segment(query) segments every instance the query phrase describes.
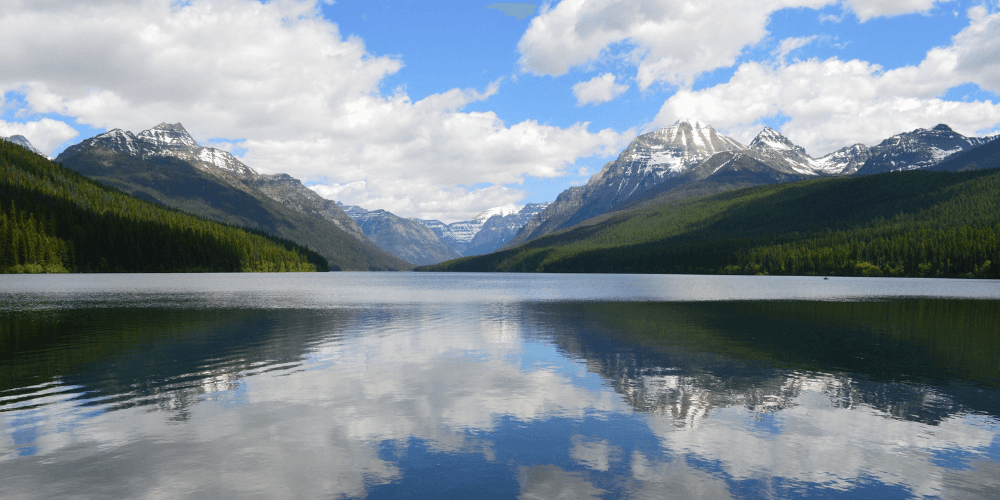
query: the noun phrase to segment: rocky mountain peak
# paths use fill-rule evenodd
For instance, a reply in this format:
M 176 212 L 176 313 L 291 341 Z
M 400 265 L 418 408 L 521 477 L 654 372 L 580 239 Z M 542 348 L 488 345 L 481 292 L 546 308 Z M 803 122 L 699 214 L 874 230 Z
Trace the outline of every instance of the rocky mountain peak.
M 485 221 L 494 216 L 498 215 L 502 217 L 510 215 L 517 214 L 523 207 L 500 206 L 502 207 L 494 207 L 486 210 L 476 215 L 473 219 L 478 220 Z
M 186 130 L 181 123 L 169 124 L 165 123 L 161 123 L 151 129 L 140 132 L 136 137 L 140 140 L 149 143 L 164 147 L 173 148 L 183 147 L 184 148 L 195 148 L 200 147 L 190 134 Z
M 39 155 L 46 156 L 32 145 L 30 141 L 26 137 L 22 135 L 13 135 L 9 137 L 0 137 L 2 139 L 13 143 L 23 147 Z
M 749 148 L 758 150 L 769 149 L 780 151 L 795 151 L 800 154 L 805 155 L 804 149 L 796 145 L 780 133 L 769 127 L 766 126 L 755 138 L 750 144 Z
M 947 125 L 940 124 L 930 129 L 918 129 L 896 135 L 883 141 L 871 149 L 871 156 L 859 170 L 858 174 L 870 174 L 883 172 L 926 168 L 938 164 L 951 155 L 968 150 L 985 143 L 985 139 L 965 136 L 955 131 Z
M 688 117 L 682 117 L 675 122 L 674 126 L 686 125 L 695 128 L 702 128 L 703 126 L 700 120 Z M 711 128 L 711 126 L 709 125 L 706 127 Z

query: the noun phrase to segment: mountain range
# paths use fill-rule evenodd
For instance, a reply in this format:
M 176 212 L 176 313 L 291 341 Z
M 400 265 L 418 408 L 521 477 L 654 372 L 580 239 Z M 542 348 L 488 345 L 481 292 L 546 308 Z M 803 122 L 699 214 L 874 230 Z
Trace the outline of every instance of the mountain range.
M 137 134 L 117 129 L 96 136 L 64 150 L 55 161 L 86 176 L 139 197 L 217 221 L 258 230 L 290 240 L 315 250 L 328 260 L 332 269 L 351 270 L 403 270 L 412 268 L 412 264 L 387 253 L 365 238 L 360 228 L 333 202 L 322 198 L 291 177 L 280 174 L 269 176 L 259 174 L 226 151 L 200 146 L 180 124 L 161 124 Z
M 519 208 L 499 207 L 487 210 L 466 221 L 447 223 L 435 220 L 407 219 L 383 210 L 348 206 L 322 197 L 288 174 L 262 175 L 226 151 L 200 146 L 180 124 L 163 123 L 138 134 L 116 129 L 69 147 L 55 159 L 78 172 L 146 199 L 225 222 L 270 232 L 313 248 L 328 258 L 335 269 L 404 269 L 513 247 L 596 217 L 649 203 L 685 199 L 745 187 L 837 176 L 854 176 L 913 169 L 950 169 L 948 160 L 979 150 L 986 167 L 997 162 L 984 151 L 999 145 L 995 138 L 966 137 L 944 125 L 897 134 L 872 147 L 857 143 L 816 159 L 772 128 L 766 126 L 747 146 L 694 119 L 681 119 L 673 125 L 638 136 L 584 185 L 565 189 L 552 203 L 532 203 Z M 14 136 L 6 140 L 31 147 L 24 136 Z
M 767 126 L 746 146 L 733 139 L 720 134 L 712 127 L 690 119 L 681 119 L 672 126 L 638 136 L 614 161 L 608 163 L 584 185 L 569 188 L 561 193 L 554 202 L 529 221 L 518 235 L 502 248 L 512 248 L 529 241 L 607 213 L 636 206 L 652 199 L 683 199 L 751 186 L 773 184 L 824 177 L 859 175 L 933 167 L 952 155 L 971 150 L 992 142 L 995 137 L 981 138 L 963 136 L 945 125 L 898 134 L 870 148 L 862 144 L 852 145 L 818 158 L 810 157 L 805 150 Z

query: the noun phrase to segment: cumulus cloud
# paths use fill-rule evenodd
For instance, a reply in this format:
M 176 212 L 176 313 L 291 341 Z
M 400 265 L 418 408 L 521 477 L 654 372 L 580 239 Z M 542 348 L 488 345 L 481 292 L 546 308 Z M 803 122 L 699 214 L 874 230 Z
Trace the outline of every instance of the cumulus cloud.
M 322 18 L 315 0 L 196 0 L 180 3 L 169 0 L 127 1 L 128 9 L 112 2 L 13 2 L 0 12 L 0 29 L 7 41 L 0 55 L 0 93 L 19 92 L 34 113 L 58 113 L 96 127 L 144 130 L 162 121 L 183 123 L 200 141 L 213 137 L 241 138 L 247 164 L 263 172 L 286 172 L 308 181 L 321 181 L 334 188 L 364 182 L 364 196 L 342 200 L 353 205 L 385 200 L 383 208 L 399 210 L 401 215 L 416 215 L 424 204 L 445 207 L 439 200 L 454 200 L 457 188 L 466 205 L 453 203 L 433 216 L 453 220 L 467 218 L 495 201 L 516 202 L 517 192 L 479 184 L 517 183 L 527 176 L 559 176 L 579 158 L 617 150 L 623 139 L 612 131 L 590 132 L 586 123 L 563 129 L 528 121 L 508 125 L 491 112 L 465 113 L 464 106 L 497 93 L 497 82 L 479 90 L 455 89 L 413 101 L 402 91 L 383 93 L 379 84 L 403 66 L 401 59 L 370 54 L 361 39 L 342 36 L 337 26 Z
M 698 75 L 719 68 L 732 66 L 744 49 L 763 41 L 768 34 L 767 25 L 772 13 L 787 8 L 820 8 L 838 3 L 837 0 L 706 0 L 698 2 L 678 2 L 666 0 L 563 0 L 554 7 L 544 7 L 519 42 L 520 64 L 525 71 L 541 75 L 563 75 L 573 68 L 609 58 L 622 58 L 637 65 L 636 78 L 641 89 L 646 89 L 658 81 L 680 86 L 690 86 Z M 931 9 L 937 0 L 884 1 L 880 0 L 845 0 L 844 7 L 855 12 L 863 22 L 875 17 L 921 12 Z
M 628 89 L 628 85 L 620 84 L 615 83 L 616 77 L 611 73 L 605 73 L 605 74 L 595 77 L 588 81 L 575 84 L 572 88 L 578 106 L 582 106 L 588 104 L 598 104 L 610 101 L 623 93 Z
M 886 17 L 919 12 L 926 12 L 942 1 L 942 0 L 844 0 L 844 5 L 856 14 L 861 21 L 864 22 L 876 17 Z M 945 3 L 950 0 L 943 0 Z
M 942 96 L 949 88 L 970 82 L 988 90 L 999 91 L 1000 59 L 996 54 L 1000 14 L 988 14 L 983 8 L 970 9 L 970 25 L 953 38 L 952 46 L 932 49 L 920 64 L 886 71 L 879 65 L 857 60 L 815 59 L 777 66 L 756 62 L 742 63 L 729 82 L 697 91 L 682 89 L 666 101 L 654 121 L 658 125 L 668 125 L 681 116 L 696 116 L 743 140 L 749 140 L 759 129 L 759 120 L 782 115 L 789 119 L 781 128 L 783 133 L 815 156 L 858 142 L 871 145 L 898 132 L 947 123 L 963 134 L 971 135 L 988 131 L 1000 124 L 1000 105 L 989 101 L 962 102 L 945 100 Z
M 46 154 L 51 154 L 60 144 L 77 136 L 78 132 L 64 122 L 47 118 L 39 120 L 21 123 L 0 120 L 0 136 L 5 137 L 16 135 L 21 135 L 28 139 L 35 148 Z

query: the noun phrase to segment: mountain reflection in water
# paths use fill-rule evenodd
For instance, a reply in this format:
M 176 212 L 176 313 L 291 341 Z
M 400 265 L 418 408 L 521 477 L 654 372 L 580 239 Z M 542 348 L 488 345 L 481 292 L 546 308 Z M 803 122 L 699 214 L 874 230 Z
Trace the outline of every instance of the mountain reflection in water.
M 27 296 L 11 298 L 0 312 L 0 483 L 4 498 L 78 497 L 232 497 L 757 498 L 761 497 L 994 498 L 1000 488 L 1000 301 L 906 298 L 854 302 L 776 301 L 642 302 L 515 300 L 379 303 L 307 308 L 226 307 L 223 301 L 195 304 L 176 299 L 138 306 L 117 301 L 37 308 Z

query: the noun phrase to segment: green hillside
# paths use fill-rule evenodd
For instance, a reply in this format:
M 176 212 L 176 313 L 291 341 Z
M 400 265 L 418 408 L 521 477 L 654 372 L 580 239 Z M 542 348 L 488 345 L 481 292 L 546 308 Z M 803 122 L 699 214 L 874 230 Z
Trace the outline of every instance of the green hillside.
M 117 153 L 102 147 L 88 148 L 70 148 L 58 157 L 59 162 L 70 169 L 92 179 L 144 199 L 223 223 L 256 230 L 281 237 L 313 249 L 323 256 L 334 270 L 410 270 L 413 265 L 390 254 L 368 241 L 361 241 L 319 216 L 311 216 L 297 211 L 269 198 L 261 192 L 236 181 L 230 184 L 215 176 L 202 171 L 189 162 L 174 157 L 165 157 L 141 159 Z
M 173 272 L 198 271 L 328 271 L 330 265 L 316 252 L 279 238 L 210 221 L 139 199 L 114 189 L 101 185 L 10 142 L 0 140 L 0 273 L 39 272 Z
M 1000 169 L 954 173 L 915 171 L 850 178 L 831 178 L 749 188 L 694 199 L 665 201 L 601 217 L 505 251 L 423 267 L 418 270 L 453 271 L 664 273 L 874 276 L 914 276 L 1000 278 Z

